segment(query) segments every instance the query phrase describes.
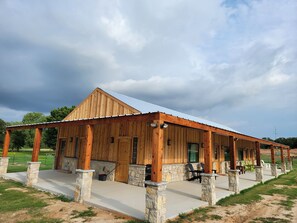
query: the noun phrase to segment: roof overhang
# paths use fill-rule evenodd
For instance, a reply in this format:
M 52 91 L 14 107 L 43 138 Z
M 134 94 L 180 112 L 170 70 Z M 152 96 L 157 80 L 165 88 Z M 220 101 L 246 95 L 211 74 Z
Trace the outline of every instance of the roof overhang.
M 145 121 L 147 122 L 155 120 L 161 120 L 165 122 L 186 127 L 197 129 L 205 131 L 210 131 L 219 135 L 232 136 L 236 138 L 249 141 L 258 142 L 265 145 L 269 145 L 282 148 L 289 148 L 289 146 L 261 139 L 251 136 L 236 132 L 234 132 L 219 128 L 182 118 L 164 113 L 158 112 L 152 113 L 144 113 L 124 115 L 103 117 L 99 117 L 88 119 L 67 120 L 50 122 L 46 122 L 40 123 L 9 126 L 5 130 L 12 131 L 40 128 L 56 128 L 68 126 L 80 126 L 87 125 L 106 124 L 114 122 L 131 121 Z

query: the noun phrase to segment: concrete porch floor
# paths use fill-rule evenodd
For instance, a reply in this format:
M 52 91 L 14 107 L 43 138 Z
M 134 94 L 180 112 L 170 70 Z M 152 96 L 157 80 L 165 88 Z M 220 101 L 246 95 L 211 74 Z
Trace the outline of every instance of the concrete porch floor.
M 90 205 L 95 206 L 125 214 L 140 219 L 144 219 L 145 201 L 145 188 L 139 187 L 117 182 L 107 181 L 99 181 L 93 178 L 91 199 L 87 200 L 86 203 Z M 181 182 L 173 182 L 167 184 L 166 195 L 167 202 L 166 207 L 167 210 L 166 215 L 167 219 L 173 218 L 177 216 L 181 213 L 190 211 L 193 209 L 209 205 L 205 202 L 200 200 L 201 194 L 201 184 L 197 181 L 191 182 L 183 181 Z M 69 174 L 53 170 L 39 171 L 39 180 L 36 186 L 36 188 L 56 194 L 62 194 L 69 197 L 73 197 L 76 178 L 76 174 Z M 218 176 L 216 180 L 216 191 L 217 201 L 234 193 L 229 191 L 228 190 L 228 176 Z M 246 189 L 258 183 L 255 180 L 255 172 L 246 172 L 246 174 L 240 175 L 240 190 Z M 4 175 L 4 178 L 25 183 L 26 179 L 26 172 L 19 172 L 17 173 L 9 173 Z M 264 169 L 264 181 L 275 178 L 271 174 L 270 169 Z M 278 170 L 278 174 L 280 175 L 282 171 Z

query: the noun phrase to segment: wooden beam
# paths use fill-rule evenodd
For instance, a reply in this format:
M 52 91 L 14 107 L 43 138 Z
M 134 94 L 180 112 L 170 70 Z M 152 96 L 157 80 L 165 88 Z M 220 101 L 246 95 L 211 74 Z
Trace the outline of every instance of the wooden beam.
M 164 145 L 164 139 L 163 141 L 164 135 L 164 131 L 161 127 L 161 126 L 164 122 L 160 119 L 156 119 L 158 120 L 154 120 L 153 123 L 157 124 L 157 127 L 153 128 L 152 131 L 153 131 L 152 136 L 152 170 L 151 181 L 156 182 L 162 182 L 162 164 Z
M 259 139 L 255 137 L 249 136 L 236 132 L 234 132 L 219 128 L 200 123 L 189 120 L 174 116 L 163 113 L 161 113 L 161 116 L 164 121 L 170 123 L 183 126 L 206 131 L 211 131 L 218 134 L 228 136 L 232 135 L 235 139 L 236 138 L 253 142 L 257 141 L 262 144 L 266 145 L 270 145 L 272 144 L 276 146 L 280 146 L 288 148 L 288 146 L 285 146 L 281 144 L 261 139 Z
M 32 157 L 31 161 L 34 162 L 38 162 L 38 157 L 40 149 L 42 134 L 42 129 L 40 128 L 36 128 L 35 131 L 34 145 L 33 146 Z
M 261 161 L 260 148 L 260 144 L 257 140 L 255 143 L 256 153 L 256 160 L 257 166 L 261 166 Z
M 290 149 L 288 147 L 287 150 L 287 155 L 288 161 L 291 161 L 290 153 Z
M 2 153 L 2 157 L 7 157 L 8 155 L 9 146 L 10 144 L 11 132 L 10 130 L 6 130 L 5 135 L 3 149 Z
M 237 139 L 236 140 L 233 136 L 229 136 L 229 142 L 230 158 L 230 169 L 232 170 L 236 170 L 237 153 L 236 143 Z
M 284 163 L 284 154 L 282 146 L 280 149 L 281 153 L 281 163 Z
M 237 132 L 234 132 L 219 128 L 200 123 L 185 119 L 163 113 L 157 112 L 152 113 L 142 114 L 135 114 L 120 116 L 103 117 L 99 118 L 67 121 L 52 122 L 35 124 L 31 124 L 14 126 L 10 126 L 5 129 L 13 131 L 16 130 L 30 129 L 41 128 L 56 128 L 66 126 L 76 126 L 89 125 L 104 124 L 117 123 L 127 121 L 148 121 L 156 120 L 159 116 L 165 122 L 178 125 L 201 130 L 207 131 L 211 131 L 218 134 L 227 136 L 231 135 L 236 138 L 245 140 L 253 142 L 257 141 L 262 144 L 267 145 L 272 145 L 281 147 L 285 148 L 289 148 L 289 146 L 257 138 L 250 136 L 245 135 Z
M 212 132 L 210 131 L 205 131 L 203 132 L 203 136 L 204 154 L 204 160 L 205 166 L 204 164 L 205 173 L 212 173 L 212 157 L 213 147 Z
M 275 155 L 274 146 L 271 145 L 270 147 L 271 153 L 271 163 L 274 164 L 275 164 Z
M 47 122 L 48 123 L 31 124 L 12 126 L 7 127 L 6 129 L 11 131 L 28 129 L 43 128 L 56 128 L 68 126 L 77 126 L 92 125 L 105 124 L 118 123 L 136 121 L 134 122 L 152 121 L 159 117 L 158 113 L 149 113 L 145 114 L 136 114 L 120 116 L 103 117 L 99 118 L 90 119 L 86 119 L 67 121 Z
M 93 141 L 93 125 L 87 125 L 86 128 L 87 133 L 86 134 L 86 143 L 85 141 L 82 157 L 82 169 L 85 170 L 89 170 L 90 168 L 91 157 Z

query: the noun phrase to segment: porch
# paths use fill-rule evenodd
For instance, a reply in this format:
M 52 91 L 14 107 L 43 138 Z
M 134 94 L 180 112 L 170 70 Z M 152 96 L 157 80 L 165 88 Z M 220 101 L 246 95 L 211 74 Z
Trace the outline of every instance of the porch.
M 112 181 L 100 181 L 93 179 L 92 184 L 92 189 L 91 198 L 84 202 L 92 206 L 96 206 L 113 211 L 125 214 L 140 219 L 145 219 L 145 200 L 146 192 L 145 188 Z M 201 201 L 201 184 L 197 181 L 191 182 L 185 181 L 168 183 L 166 191 L 166 218 L 169 219 L 173 218 L 184 212 L 188 212 L 193 209 L 205 206 L 208 206 L 208 202 Z M 78 175 L 74 174 L 69 174 L 53 170 L 49 170 L 45 171 L 40 171 L 38 182 L 34 187 L 38 189 L 50 192 L 56 194 L 61 194 L 73 198 L 76 179 Z M 228 176 L 218 176 L 215 182 L 216 190 L 216 199 L 217 201 L 234 193 L 228 190 Z M 239 176 L 239 188 L 242 190 L 253 186 L 258 183 L 255 179 L 255 172 L 245 172 L 247 173 Z M 4 175 L 4 178 L 24 183 L 26 182 L 26 172 L 19 172 L 17 173 L 8 173 Z M 263 168 L 263 182 L 275 178 L 271 174 L 271 170 L 267 168 Z M 281 170 L 277 170 L 279 175 L 281 174 Z

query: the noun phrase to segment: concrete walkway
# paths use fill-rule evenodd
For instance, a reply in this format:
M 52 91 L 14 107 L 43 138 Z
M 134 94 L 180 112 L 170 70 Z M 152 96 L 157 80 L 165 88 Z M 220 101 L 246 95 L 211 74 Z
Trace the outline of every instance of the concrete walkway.
M 139 187 L 117 182 L 107 181 L 99 181 L 94 178 L 92 185 L 92 192 L 91 199 L 85 202 L 90 205 L 112 210 L 118 212 L 140 219 L 144 219 L 145 201 L 145 188 Z M 193 209 L 209 205 L 205 202 L 200 200 L 201 194 L 201 184 L 197 181 L 193 182 L 184 181 L 168 183 L 166 191 L 167 204 L 166 208 L 167 210 L 166 217 L 169 219 L 177 216 L 181 213 L 191 211 Z M 73 197 L 76 178 L 76 174 L 69 174 L 52 170 L 48 170 L 46 171 L 40 171 L 38 184 L 35 186 L 36 188 L 56 194 L 62 194 L 69 197 Z M 228 190 L 228 176 L 218 176 L 216 182 L 216 191 L 217 201 L 234 193 L 229 191 Z M 246 174 L 240 175 L 240 190 L 246 189 L 258 183 L 255 180 L 255 172 L 246 172 Z M 19 172 L 5 174 L 5 178 L 25 183 L 26 178 L 26 172 Z M 264 169 L 264 181 L 275 178 L 271 174 L 270 169 Z M 279 175 L 282 173 L 278 170 Z

